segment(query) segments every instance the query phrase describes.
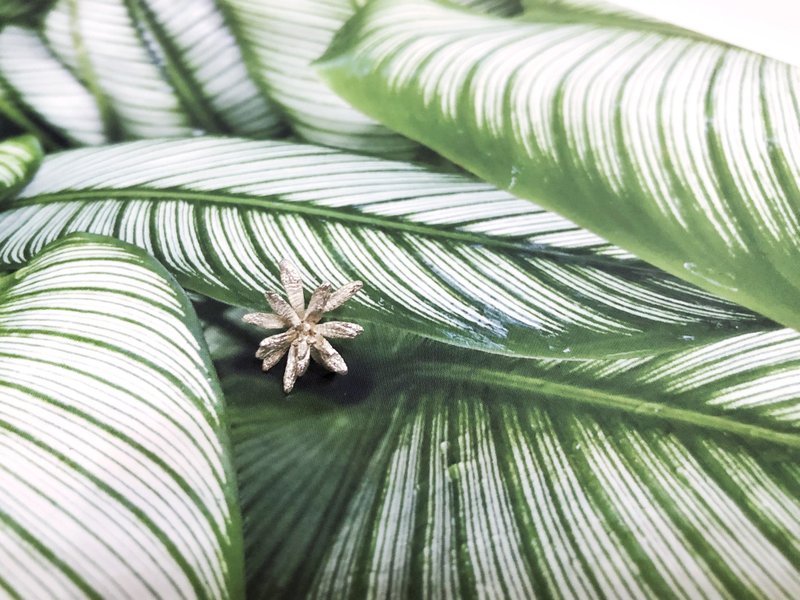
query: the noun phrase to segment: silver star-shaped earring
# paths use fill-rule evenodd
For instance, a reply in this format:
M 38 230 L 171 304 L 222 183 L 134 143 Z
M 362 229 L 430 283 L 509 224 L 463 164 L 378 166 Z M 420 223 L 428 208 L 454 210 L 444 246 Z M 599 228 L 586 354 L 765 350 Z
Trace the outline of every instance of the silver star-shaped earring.
M 333 292 L 330 283 L 323 283 L 314 291 L 306 307 L 301 276 L 295 265 L 288 258 L 280 261 L 280 276 L 289 302 L 274 291 L 265 292 L 266 298 L 274 313 L 251 313 L 244 315 L 243 320 L 248 323 L 268 330 L 289 327 L 286 331 L 266 338 L 260 342 L 256 357 L 263 360 L 261 369 L 265 372 L 277 364 L 288 351 L 288 359 L 283 379 L 283 392 L 288 393 L 292 390 L 297 379 L 306 373 L 311 359 L 333 372 L 346 375 L 348 369 L 343 358 L 325 338 L 354 338 L 364 330 L 359 324 L 339 321 L 320 322 L 322 315 L 337 308 L 357 293 L 363 286 L 361 281 L 350 282 Z

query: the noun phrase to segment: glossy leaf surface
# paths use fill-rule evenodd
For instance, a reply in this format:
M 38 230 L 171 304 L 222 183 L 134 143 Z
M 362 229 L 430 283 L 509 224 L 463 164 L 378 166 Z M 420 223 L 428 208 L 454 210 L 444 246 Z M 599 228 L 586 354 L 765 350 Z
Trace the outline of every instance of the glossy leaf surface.
M 800 71 L 790 65 L 666 27 L 608 15 L 584 16 L 550 11 L 529 13 L 522 20 L 503 20 L 469 13 L 428 0 L 376 1 L 365 7 L 341 32 L 319 67 L 334 89 L 355 106 L 395 130 L 421 142 L 484 179 L 560 213 L 674 275 L 795 328 L 800 328 L 797 298 L 800 291 L 800 189 L 796 183 L 800 177 Z
M 114 236 L 148 249 L 190 288 L 225 301 L 255 308 L 264 307 L 263 290 L 280 288 L 276 266 L 284 256 L 294 260 L 309 288 L 326 280 L 338 287 L 351 279 L 365 281 L 365 289 L 340 312 L 358 323 L 363 318 L 455 344 L 504 354 L 570 356 L 643 353 L 690 345 L 738 331 L 769 326 L 742 309 L 709 296 L 643 264 L 616 255 L 616 250 L 562 219 L 466 176 L 434 172 L 419 166 L 347 154 L 316 146 L 215 138 L 196 138 L 187 140 L 134 142 L 100 149 L 75 150 L 49 157 L 28 187 L 0 213 L 0 263 L 10 268 L 23 263 L 46 243 L 76 230 Z
M 19 271 L 0 280 L 0 590 L 12 597 L 240 598 L 242 594 L 242 552 L 240 522 L 220 389 L 190 302 L 168 273 L 141 250 L 108 238 L 77 235 L 50 246 Z
M 287 400 L 281 394 L 280 372 L 262 375 L 247 346 L 255 347 L 259 334 L 238 323 L 239 313 L 211 314 L 207 332 L 230 406 L 246 531 L 249 591 L 252 598 L 459 598 L 463 597 L 656 598 L 793 598 L 800 589 L 799 453 L 800 337 L 791 330 L 741 335 L 690 350 L 634 360 L 545 361 L 485 355 L 369 326 L 362 337 L 339 344 L 351 370 L 346 377 L 326 375 L 313 367 Z

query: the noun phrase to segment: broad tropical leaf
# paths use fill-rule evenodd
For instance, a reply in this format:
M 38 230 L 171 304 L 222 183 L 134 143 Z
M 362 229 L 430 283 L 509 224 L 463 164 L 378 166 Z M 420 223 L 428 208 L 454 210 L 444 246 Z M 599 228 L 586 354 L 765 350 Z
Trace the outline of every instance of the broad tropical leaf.
M 311 142 L 372 154 L 409 158 L 415 152 L 416 144 L 392 132 L 355 110 L 333 93 L 321 80 L 310 64 L 324 52 L 336 31 L 354 12 L 354 4 L 349 0 L 295 0 L 290 3 L 280 0 L 222 0 L 232 15 L 235 30 L 246 54 L 251 72 L 267 94 L 280 105 L 297 135 Z
M 340 343 L 351 370 L 347 377 L 332 377 L 312 369 L 287 402 L 280 398 L 280 374 L 261 374 L 249 350 L 258 340 L 257 332 L 237 327 L 238 312 L 208 328 L 229 406 L 244 518 L 249 594 L 252 598 L 700 598 L 796 598 L 800 592 L 800 336 L 789 329 L 733 336 L 720 342 L 651 358 L 582 361 L 511 359 L 445 346 L 373 326 L 360 338 Z
M 280 106 L 296 134 L 309 142 L 370 154 L 394 158 L 411 158 L 418 150 L 417 145 L 368 118 L 343 101 L 323 83 L 311 65 L 326 49 L 335 33 L 363 2 L 358 0 L 294 0 L 290 3 L 279 0 L 220 0 L 229 12 L 253 78 L 260 83 L 264 92 Z M 458 0 L 459 4 L 481 11 L 504 15 L 521 12 L 518 0 Z
M 75 150 L 48 157 L 30 185 L 0 213 L 0 263 L 8 268 L 23 263 L 49 241 L 75 231 L 112 235 L 143 247 L 164 263 L 186 287 L 230 303 L 259 308 L 264 306 L 263 290 L 278 289 L 277 262 L 286 255 L 297 264 L 308 287 L 326 280 L 337 286 L 357 278 L 365 281 L 365 290 L 339 312 L 351 320 L 380 322 L 440 340 L 499 353 L 541 356 L 621 354 L 688 345 L 726 334 L 726 330 L 766 326 L 750 313 L 718 300 L 638 262 L 601 254 L 614 250 L 565 221 L 490 186 L 460 175 L 437 173 L 412 164 L 386 161 L 307 145 L 214 138 L 195 138 L 187 140 L 134 142 L 106 148 Z
M 27 598 L 111 597 L 150 598 L 236 598 L 242 596 L 243 578 L 240 522 L 219 386 L 190 303 L 169 274 L 143 251 L 107 238 L 77 235 L 51 245 L 18 272 L 3 277 L 0 295 L 0 587 L 5 596 Z
M 0 142 L 0 201 L 15 195 L 32 177 L 42 160 L 42 149 L 36 138 L 28 135 L 10 139 Z
M 90 91 L 57 59 L 43 42 L 38 33 L 32 29 L 8 25 L 0 31 L 0 112 L 19 127 L 36 135 L 51 148 L 66 144 L 100 144 L 107 140 L 105 127 L 100 112 Z
M 107 128 L 114 137 L 154 137 L 187 135 L 196 130 L 266 137 L 280 130 L 279 117 L 248 76 L 237 45 L 226 25 L 222 14 L 213 0 L 59 0 L 45 19 L 45 36 L 60 58 L 89 83 L 104 114 Z
M 795 328 L 799 328 L 800 258 L 800 73 L 795 67 L 713 41 L 610 16 L 572 22 L 549 11 L 516 21 L 475 15 L 426 0 L 375 1 L 353 18 L 334 42 L 320 68 L 335 90 L 359 109 L 405 135 L 422 142 L 481 177 L 558 212 L 671 273 Z

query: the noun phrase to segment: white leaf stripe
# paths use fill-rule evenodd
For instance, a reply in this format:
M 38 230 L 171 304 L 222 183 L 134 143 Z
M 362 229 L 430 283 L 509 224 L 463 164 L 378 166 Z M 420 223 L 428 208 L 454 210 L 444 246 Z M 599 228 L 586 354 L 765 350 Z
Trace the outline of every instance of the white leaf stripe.
M 759 388 L 771 364 L 800 374 L 795 352 L 786 342 L 798 333 L 732 336 L 726 346 L 716 343 L 659 357 L 610 361 L 520 360 L 471 352 L 374 327 L 346 347 L 352 380 L 308 381 L 290 404 L 262 400 L 281 386 L 278 378 L 240 375 L 238 356 L 218 363 L 231 407 L 235 452 L 248 522 L 247 543 L 257 547 L 265 532 L 280 524 L 281 542 L 249 562 L 249 592 L 253 598 L 334 597 L 380 597 L 382 585 L 397 585 L 399 597 L 443 598 L 448 597 L 682 598 L 771 597 L 792 599 L 800 588 L 800 540 L 798 526 L 800 481 L 795 459 L 800 443 L 796 424 L 761 418 L 745 407 L 719 407 L 713 398 L 736 386 Z M 708 370 L 724 356 L 752 366 L 733 375 L 724 367 L 687 397 L 679 384 L 684 375 L 680 370 L 648 383 L 648 373 L 682 355 L 713 355 Z M 628 393 L 637 400 L 625 407 L 606 400 L 586 402 L 608 388 Z M 320 504 L 335 507 L 322 519 L 301 527 L 302 515 L 315 514 Z M 725 422 L 761 426 L 760 432 L 722 426 Z M 319 497 L 317 491 L 326 477 L 337 481 Z M 685 408 L 693 417 L 676 419 L 675 410 Z M 297 439 L 307 439 L 313 451 L 298 446 Z M 652 414 L 647 405 L 660 405 L 660 413 Z M 282 457 L 273 468 L 268 456 Z M 396 468 L 401 455 L 405 469 Z
M 215 0 L 138 0 L 134 4 L 152 30 L 156 39 L 155 50 L 161 50 L 163 62 L 177 91 L 192 112 L 197 124 L 207 131 L 227 131 L 250 137 L 264 137 L 277 133 L 281 127 L 278 114 L 249 77 L 240 51 Z
M 450 557 L 456 554 L 456 524 L 449 518 L 453 511 L 454 500 L 448 492 L 450 478 L 447 472 L 447 462 L 450 445 L 448 441 L 450 429 L 447 406 L 443 405 L 441 411 L 430 420 L 430 434 L 434 450 L 428 453 L 428 471 L 427 482 L 420 477 L 420 481 L 427 483 L 425 503 L 426 502 L 428 518 L 426 525 L 423 546 L 431 549 L 423 566 L 423 597 L 434 597 L 451 600 L 461 597 L 458 570 Z
M 0 201 L 12 196 L 30 180 L 41 162 L 42 156 L 42 149 L 36 139 L 31 136 L 21 136 L 0 142 Z
M 251 2 L 244 0 L 222 0 L 222 4 L 230 13 L 254 78 L 260 82 L 265 92 L 281 106 L 295 133 L 310 142 L 360 152 L 397 158 L 413 156 L 417 145 L 357 112 L 334 94 L 321 81 L 311 65 L 324 51 L 336 31 L 353 13 L 353 7 L 363 3 L 344 0 L 294 0 L 291 5 L 274 0 Z M 458 0 L 460 4 L 476 10 L 506 15 L 522 11 L 517 0 Z
M 59 0 L 45 18 L 44 35 L 60 58 L 92 86 L 97 101 L 104 109 L 108 127 L 114 136 L 151 137 L 188 135 L 196 130 L 262 137 L 277 133 L 281 128 L 279 116 L 266 98 L 261 95 L 247 73 L 241 54 L 220 10 L 212 0 L 165 2 L 161 0 L 136 0 L 129 2 L 118 0 Z
M 657 344 L 684 345 L 693 337 L 720 336 L 728 326 L 750 327 L 756 324 L 751 315 L 634 262 L 596 255 L 605 247 L 567 248 L 540 245 L 540 235 L 579 232 L 574 226 L 504 192 L 462 176 L 432 172 L 421 167 L 284 142 L 259 142 L 214 138 L 195 138 L 186 140 L 137 142 L 104 148 L 71 151 L 48 158 L 32 182 L 0 216 L 0 262 L 12 267 L 34 253 L 45 243 L 75 230 L 115 235 L 151 251 L 193 289 L 230 302 L 254 306 L 262 304 L 262 291 L 279 287 L 276 266 L 281 258 L 291 256 L 307 282 L 329 281 L 336 286 L 355 279 L 367 280 L 366 288 L 345 311 L 352 316 L 390 322 L 426 335 L 504 353 L 584 354 L 635 352 Z M 507 233 L 510 215 L 518 219 L 512 234 Z M 463 210 L 463 217 L 449 210 L 454 204 Z
M 108 101 L 104 108 L 126 135 L 134 137 L 149 137 L 190 135 L 192 127 L 180 104 L 179 99 L 157 65 L 145 43 L 143 30 L 139 29 L 125 2 L 118 0 L 58 0 L 45 19 L 44 35 L 56 53 L 69 64 L 71 59 L 75 61 L 73 66 L 82 78 L 92 83 L 101 102 Z M 79 39 L 81 46 L 74 46 Z
M 53 128 L 58 135 L 70 143 L 96 145 L 107 141 L 102 118 L 92 95 L 52 53 L 42 41 L 38 33 L 34 30 L 15 26 L 7 26 L 0 33 L 0 88 L 4 88 L 0 95 L 9 97 L 4 100 L 35 122 L 43 122 Z M 0 113 L 4 109 L 0 100 Z M 28 123 L 22 122 L 21 126 L 25 127 Z M 9 114 L 13 121 L 15 115 Z
M 393 451 L 388 465 L 391 473 L 391 483 L 384 491 L 384 499 L 378 519 L 381 525 L 374 533 L 373 550 L 373 560 L 369 585 L 376 597 L 401 597 L 408 594 L 410 582 L 410 569 L 412 529 L 417 492 L 413 488 L 418 476 L 423 422 L 420 415 L 413 424 L 408 424 L 400 434 L 401 440 Z
M 746 595 L 791 598 L 800 587 L 800 574 L 797 570 L 796 495 L 788 493 L 758 451 L 703 435 L 704 453 L 689 441 L 695 434 L 685 431 L 678 436 L 635 420 L 619 421 L 580 410 L 570 419 L 552 398 L 530 391 L 509 395 L 491 387 L 476 395 L 470 383 L 443 388 L 440 380 L 423 378 L 420 387 L 382 388 L 367 406 L 319 411 L 270 404 L 254 424 L 252 406 L 234 413 L 234 436 L 244 491 L 256 485 L 260 498 L 245 508 L 250 519 L 267 528 L 290 504 L 298 514 L 310 509 L 314 486 L 310 479 L 304 492 L 281 501 L 272 492 L 308 473 L 317 456 L 339 452 L 343 439 L 372 438 L 374 451 L 356 455 L 365 477 L 331 492 L 333 500 L 349 502 L 350 510 L 331 514 L 337 527 L 292 532 L 270 562 L 250 564 L 252 597 L 380 597 L 383 583 L 399 585 L 396 597 L 446 598 L 455 570 L 460 593 L 489 597 L 640 598 L 646 597 L 717 598 Z M 757 494 L 767 489 L 773 500 L 764 505 L 742 499 L 742 492 L 728 481 L 726 470 L 759 481 Z M 324 430 L 338 422 L 333 439 L 314 442 L 328 448 L 307 456 L 296 447 L 297 436 L 310 429 Z M 310 566 L 302 549 L 322 542 L 329 539 L 328 552 L 319 564 Z M 402 587 L 407 571 L 427 574 L 421 597 Z M 398 406 L 390 426 L 375 417 L 390 398 Z M 271 466 L 265 457 L 277 454 L 296 467 L 290 471 Z M 401 475 L 392 468 L 393 458 L 414 448 Z M 383 536 L 404 520 L 413 519 L 388 538 Z M 411 431 L 425 432 L 408 447 Z M 320 575 L 312 586 L 309 569 Z M 281 435 L 271 435 L 277 421 Z M 437 471 L 412 468 L 424 464 Z
M 747 509 L 752 513 L 761 513 L 768 524 L 767 531 L 774 535 L 783 537 L 782 543 L 793 548 L 795 558 L 800 554 L 800 507 L 790 500 L 798 495 L 796 485 L 792 492 L 782 488 L 773 481 L 772 475 L 762 469 L 752 457 L 741 451 L 726 451 L 711 444 L 703 444 L 703 449 L 709 453 L 710 460 L 705 458 L 704 462 L 715 464 L 719 471 L 721 480 L 726 480 L 729 489 L 739 489 L 744 496 Z
M 316 74 L 311 63 L 323 53 L 334 34 L 353 12 L 352 3 L 346 0 L 295 0 L 290 4 L 276 0 L 262 0 L 258 2 L 243 0 L 223 0 L 232 16 L 238 36 L 251 63 L 250 68 L 253 75 L 262 85 L 266 93 L 282 107 L 296 133 L 311 142 L 360 152 L 398 157 L 411 157 L 417 145 L 382 126 L 352 108 L 329 90 Z
M 457 422 L 459 437 L 460 462 L 448 468 L 453 475 L 461 515 L 460 524 L 463 528 L 460 533 L 465 544 L 475 572 L 473 585 L 479 589 L 502 590 L 511 598 L 534 598 L 533 582 L 530 577 L 530 567 L 525 560 L 521 545 L 521 536 L 511 511 L 510 500 L 500 478 L 498 460 L 492 433 L 487 427 L 486 415 L 482 406 L 472 407 L 464 401 L 458 413 Z
M 5 526 L 0 532 L 2 548 L 20 547 L 21 569 L 2 568 L 5 587 L 23 597 L 36 597 L 45 589 L 58 590 L 58 595 L 132 597 L 226 597 L 239 595 L 241 551 L 231 475 L 227 463 L 220 394 L 187 300 L 158 264 L 138 250 L 103 238 L 73 236 L 46 250 L 6 282 L 0 301 L 0 385 L 4 390 L 0 410 L 0 441 L 5 449 L 0 462 L 0 513 Z
M 471 14 L 427 0 L 379 0 L 366 6 L 342 31 L 319 66 L 325 78 L 354 106 L 490 181 L 557 211 L 681 278 L 761 312 L 789 326 L 798 326 L 795 298 L 800 288 L 795 265 L 800 249 L 800 197 L 796 183 L 800 174 L 800 113 L 797 102 L 800 79 L 798 68 L 703 38 L 622 18 L 572 16 L 572 21 L 547 11 L 513 21 Z
M 630 574 L 632 563 L 630 557 L 608 553 L 603 549 L 619 545 L 622 541 L 613 530 L 604 526 L 589 498 L 583 495 L 579 479 L 570 465 L 564 448 L 554 440 L 552 424 L 546 415 L 537 415 L 530 423 L 537 445 L 531 447 L 523 443 L 511 448 L 520 473 L 520 492 L 528 505 L 542 507 L 531 511 L 532 520 L 540 534 L 533 539 L 537 541 L 534 551 L 538 561 L 542 561 L 546 568 L 543 574 L 546 583 L 565 597 L 596 597 L 600 594 L 610 595 L 616 591 L 625 590 L 630 594 L 642 594 L 641 584 L 634 581 Z M 524 440 L 527 433 L 524 428 L 527 420 L 521 421 L 512 410 L 505 410 L 503 422 L 511 439 Z
M 800 334 L 792 330 L 784 329 L 776 331 L 740 335 L 685 351 L 672 353 L 662 356 L 629 360 L 599 360 L 577 361 L 567 364 L 552 362 L 543 364 L 574 376 L 586 376 L 607 380 L 607 389 L 613 389 L 617 383 L 634 374 L 638 384 L 670 393 L 672 406 L 697 406 L 698 398 L 703 398 L 708 407 L 728 413 L 748 413 L 751 419 L 774 425 L 783 424 L 796 430 L 800 424 L 800 412 L 797 401 L 800 396 Z

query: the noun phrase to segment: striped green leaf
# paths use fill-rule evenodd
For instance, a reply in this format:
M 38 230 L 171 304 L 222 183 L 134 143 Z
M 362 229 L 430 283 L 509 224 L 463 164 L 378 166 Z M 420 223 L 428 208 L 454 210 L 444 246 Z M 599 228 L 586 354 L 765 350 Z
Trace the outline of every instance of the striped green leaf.
M 251 73 L 267 95 L 279 105 L 295 133 L 305 141 L 358 152 L 394 158 L 410 158 L 418 152 L 417 145 L 368 118 L 342 100 L 323 83 L 311 65 L 324 52 L 336 32 L 353 13 L 362 0 L 294 0 L 289 3 L 279 0 L 219 0 L 229 13 Z M 503 15 L 521 12 L 518 0 L 456 0 L 460 4 L 476 10 Z
M 35 30 L 16 26 L 8 26 L 0 31 L 0 113 L 23 129 L 35 134 L 50 148 L 68 144 L 95 145 L 108 140 L 100 111 L 91 93 L 49 49 Z
M 0 585 L 0 595 L 13 598 L 240 598 L 243 591 L 243 565 L 240 522 L 219 386 L 193 310 L 184 293 L 162 267 L 140 249 L 106 238 L 78 234 L 51 245 L 18 272 L 5 276 L 0 284 Z
M 392 132 L 355 110 L 328 89 L 309 64 L 324 52 L 336 31 L 354 12 L 354 3 L 349 0 L 295 0 L 290 3 L 280 0 L 222 0 L 230 13 L 251 72 L 262 88 L 283 110 L 296 134 L 311 142 L 365 153 L 395 157 L 409 157 L 415 153 L 416 144 Z
M 800 73 L 795 67 L 710 40 L 611 16 L 589 18 L 532 12 L 520 20 L 503 20 L 472 14 L 427 0 L 375 1 L 353 18 L 334 42 L 319 68 L 335 90 L 359 109 L 401 133 L 422 142 L 481 177 L 558 212 L 676 276 L 793 327 L 799 329 L 800 257 Z
M 362 337 L 339 344 L 351 368 L 347 377 L 332 377 L 312 368 L 287 402 L 280 398 L 280 373 L 261 374 L 248 349 L 258 342 L 258 332 L 236 328 L 237 312 L 206 330 L 219 353 L 218 366 L 229 407 L 244 518 L 249 596 L 253 598 L 701 598 L 797 598 L 800 583 L 800 334 L 788 329 L 739 335 L 684 351 L 630 360 L 520 360 L 472 352 L 372 327 Z
M 48 43 L 62 62 L 70 67 L 91 89 L 102 112 L 106 132 L 113 138 L 140 138 L 189 135 L 198 130 L 261 137 L 275 134 L 281 127 L 277 113 L 249 78 L 239 49 L 214 0 L 59 0 L 45 18 L 43 31 Z M 25 52 L 21 49 L 9 56 L 18 60 L 25 59 Z
M 257 308 L 264 307 L 263 290 L 280 288 L 276 264 L 288 255 L 299 267 L 307 287 L 327 280 L 336 286 L 355 279 L 364 280 L 366 289 L 339 311 L 347 320 L 380 322 L 446 342 L 504 354 L 595 356 L 608 353 L 627 354 L 688 345 L 721 336 L 730 330 L 770 327 L 745 310 L 714 298 L 638 262 L 614 255 L 616 250 L 564 220 L 489 186 L 460 175 L 438 173 L 415 165 L 347 154 L 317 146 L 216 138 L 195 138 L 186 140 L 133 142 L 105 148 L 75 150 L 48 157 L 30 185 L 0 213 L 0 264 L 12 268 L 26 261 L 48 242 L 75 231 L 112 235 L 143 247 L 165 264 L 186 287 L 230 303 Z
M 33 136 L 27 135 L 6 140 L 0 143 L 0 201 L 13 196 L 30 180 L 42 161 L 42 150 L 38 141 Z

